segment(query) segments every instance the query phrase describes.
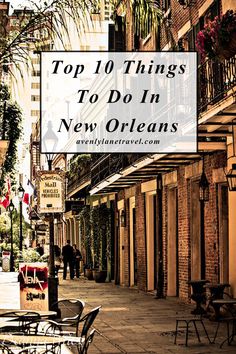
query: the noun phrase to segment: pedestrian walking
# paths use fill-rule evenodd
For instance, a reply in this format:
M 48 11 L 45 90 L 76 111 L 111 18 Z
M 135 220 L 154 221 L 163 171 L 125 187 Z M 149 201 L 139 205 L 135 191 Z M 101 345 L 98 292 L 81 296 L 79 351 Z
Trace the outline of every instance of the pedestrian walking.
M 35 250 L 39 253 L 40 256 L 43 256 L 44 254 L 44 250 L 42 246 L 41 247 L 39 242 L 36 246 Z
M 73 256 L 74 264 L 74 270 L 77 278 L 81 277 L 80 276 L 80 262 L 82 259 L 82 255 L 79 249 L 78 250 L 76 244 L 74 244 L 73 247 L 73 252 L 74 258 Z
M 67 267 L 69 263 L 70 275 L 70 279 L 73 279 L 74 277 L 73 259 L 73 255 L 74 255 L 73 251 L 73 247 L 70 244 L 70 240 L 67 240 L 67 243 L 64 247 L 63 245 L 62 253 L 64 266 L 63 273 L 63 279 L 66 279 L 67 273 Z

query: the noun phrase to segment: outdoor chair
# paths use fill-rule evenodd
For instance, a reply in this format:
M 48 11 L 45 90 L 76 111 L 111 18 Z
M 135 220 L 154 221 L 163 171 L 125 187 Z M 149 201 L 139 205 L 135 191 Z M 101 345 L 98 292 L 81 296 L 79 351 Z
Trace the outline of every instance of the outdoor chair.
M 205 325 L 201 316 L 199 317 L 188 317 L 184 318 L 184 317 L 176 319 L 176 324 L 175 337 L 174 344 L 178 343 L 177 342 L 178 329 L 181 328 L 185 330 L 185 346 L 188 346 L 189 333 L 189 329 L 191 325 L 192 324 L 195 330 L 196 335 L 199 342 L 201 342 L 199 332 L 197 327 L 197 323 L 200 323 L 210 344 L 212 343 L 207 332 Z M 182 325 L 179 324 L 183 323 L 182 324 Z
M 96 318 L 100 310 L 101 306 L 95 308 L 88 313 L 79 321 L 78 326 L 76 332 L 76 336 L 64 336 L 63 334 L 63 338 L 65 339 L 68 346 L 77 346 L 78 354 L 86 354 L 90 343 L 92 342 L 95 332 L 95 330 L 92 330 L 89 335 L 88 333 Z M 79 325 L 82 324 L 82 327 L 80 332 L 79 330 Z
M 23 329 L 23 333 L 27 335 L 47 335 L 51 336 L 56 335 L 61 335 L 61 329 L 60 324 L 52 320 L 36 320 L 29 323 L 26 323 Z
M 82 300 L 76 299 L 62 299 L 64 300 L 60 300 L 52 305 L 52 310 L 54 310 L 58 313 L 55 319 L 58 323 L 63 323 L 67 325 L 62 327 L 66 330 L 70 332 L 71 332 L 74 328 L 76 333 L 74 334 L 77 334 L 76 330 L 82 314 L 85 304 Z
M 68 337 L 66 343 L 69 348 L 73 348 L 75 345 L 77 348 L 78 354 L 87 354 L 88 352 L 89 345 L 92 343 L 96 331 L 94 328 L 87 337 Z

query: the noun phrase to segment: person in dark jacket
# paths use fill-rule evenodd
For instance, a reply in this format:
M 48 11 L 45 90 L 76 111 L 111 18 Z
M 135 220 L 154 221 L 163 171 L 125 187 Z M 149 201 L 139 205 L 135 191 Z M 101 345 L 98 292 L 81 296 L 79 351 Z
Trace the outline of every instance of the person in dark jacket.
M 67 273 L 67 267 L 69 262 L 70 275 L 70 279 L 73 279 L 74 277 L 74 269 L 73 265 L 74 265 L 73 261 L 73 257 L 74 253 L 73 252 L 73 248 L 70 244 L 70 240 L 67 240 L 67 244 L 64 246 L 63 247 L 62 252 L 64 267 L 63 275 L 63 279 L 66 279 Z
M 40 243 L 38 243 L 35 249 L 39 254 L 41 256 L 45 255 L 44 254 L 44 250 L 42 246 L 40 246 Z
M 73 245 L 74 259 L 74 267 L 75 273 L 77 278 L 79 278 L 80 274 L 80 261 L 82 260 L 82 256 L 80 250 L 78 249 L 77 248 L 76 244 Z

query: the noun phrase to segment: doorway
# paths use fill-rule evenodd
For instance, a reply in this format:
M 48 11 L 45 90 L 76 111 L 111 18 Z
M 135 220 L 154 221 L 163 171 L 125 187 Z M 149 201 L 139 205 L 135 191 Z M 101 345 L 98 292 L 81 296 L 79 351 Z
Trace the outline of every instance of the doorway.
M 201 269 L 204 264 L 201 265 L 201 226 L 200 222 L 201 218 L 201 211 L 199 197 L 199 180 L 195 181 L 192 181 L 191 186 L 191 208 L 190 227 L 191 257 L 191 280 L 201 279 L 202 269 Z
M 120 285 L 124 285 L 125 281 L 125 266 L 124 249 L 124 227 L 121 227 L 121 223 L 120 222 L 121 218 L 121 214 L 124 209 L 120 209 L 119 212 L 119 266 L 120 274 L 119 278 L 120 282 Z
M 167 199 L 168 207 L 167 213 L 168 217 L 167 225 L 168 223 L 167 232 L 168 241 L 167 252 L 167 257 L 168 261 L 167 270 L 167 296 L 178 296 L 178 224 L 177 201 L 177 188 L 168 189 Z
M 129 225 L 130 243 L 130 286 L 136 286 L 137 284 L 137 252 L 136 231 L 136 224 L 135 203 L 135 197 L 131 197 L 129 200 L 129 215 L 130 221 Z
M 157 247 L 156 236 L 157 232 L 156 221 L 157 216 L 156 213 L 157 208 L 156 197 L 156 191 L 146 193 L 145 197 L 146 215 L 146 238 L 147 260 L 147 290 L 152 291 L 156 289 L 157 277 Z
M 218 190 L 218 209 L 219 231 L 219 243 L 218 247 L 219 251 L 219 279 L 220 283 L 229 283 L 229 245 L 228 222 L 228 189 L 227 185 L 219 185 Z

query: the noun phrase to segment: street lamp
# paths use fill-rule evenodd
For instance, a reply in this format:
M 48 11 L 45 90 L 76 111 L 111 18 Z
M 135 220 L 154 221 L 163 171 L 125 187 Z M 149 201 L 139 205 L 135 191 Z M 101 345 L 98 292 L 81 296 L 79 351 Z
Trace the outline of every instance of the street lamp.
M 20 239 L 19 250 L 22 251 L 23 241 L 22 223 L 22 202 L 24 195 L 25 190 L 24 189 L 21 184 L 20 182 L 20 185 L 18 189 L 19 204 L 20 208 Z
M 14 270 L 14 264 L 13 247 L 13 229 L 12 220 L 12 216 L 14 209 L 14 205 L 11 199 L 10 205 L 9 203 L 8 209 L 10 213 L 11 229 L 11 248 L 10 265 L 10 272 L 13 272 Z
M 58 279 L 55 275 L 54 249 L 54 214 L 51 214 L 49 220 L 49 240 L 50 244 L 49 255 L 49 275 L 48 279 L 49 295 L 49 309 L 52 310 L 53 308 L 53 304 L 58 301 Z M 52 170 L 52 163 L 54 154 L 53 153 L 55 150 L 58 142 L 58 138 L 52 129 L 52 122 L 48 120 L 48 127 L 47 131 L 43 137 L 43 142 L 47 160 L 49 172 Z
M 232 164 L 232 167 L 226 175 L 226 177 L 228 185 L 229 191 L 236 191 L 236 164 L 234 164 L 236 163 Z
M 43 142 L 47 160 L 48 164 L 48 169 L 51 170 L 52 170 L 52 163 L 55 150 L 58 142 L 58 138 L 56 134 L 54 132 L 52 128 L 52 122 L 50 121 L 48 121 L 48 128 L 44 136 L 43 137 Z

